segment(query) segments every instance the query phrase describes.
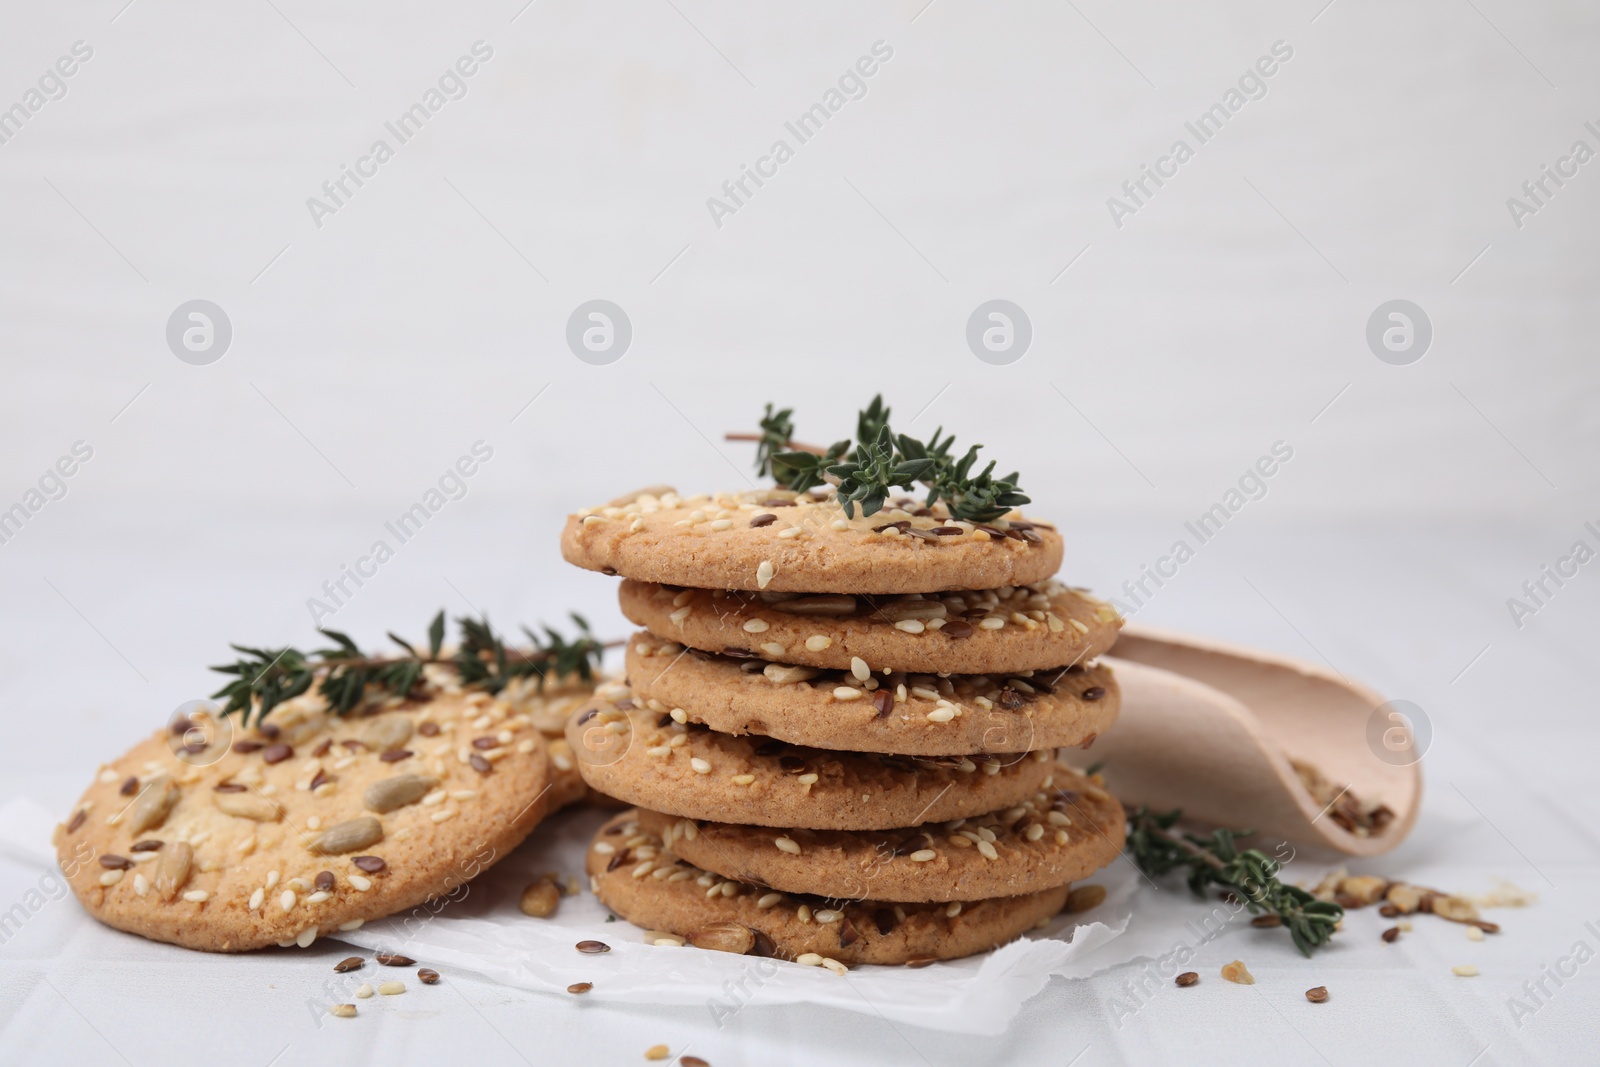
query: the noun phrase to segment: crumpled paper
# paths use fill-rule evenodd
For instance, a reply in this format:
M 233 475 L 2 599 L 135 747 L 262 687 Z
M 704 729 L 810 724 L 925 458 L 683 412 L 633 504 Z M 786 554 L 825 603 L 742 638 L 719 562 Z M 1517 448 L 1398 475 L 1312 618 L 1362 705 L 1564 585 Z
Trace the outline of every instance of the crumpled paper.
M 589 998 L 617 1003 L 676 1005 L 705 1012 L 707 1021 L 719 1028 L 744 1006 L 807 1003 L 876 1015 L 891 1022 L 978 1035 L 1002 1033 L 1023 1003 L 1056 975 L 1083 977 L 1124 961 L 1121 953 L 1095 952 L 1127 930 L 1138 875 L 1120 861 L 1088 880 L 1108 888 L 1107 899 L 1090 913 L 1059 917 L 1049 926 L 991 952 L 920 968 L 860 966 L 839 977 L 828 970 L 777 960 L 645 943 L 642 930 L 611 914 L 588 890 L 583 864 L 588 842 L 611 813 L 580 807 L 547 818 L 524 845 L 482 875 L 443 898 L 337 936 L 363 949 L 401 953 L 447 973 L 468 972 L 509 986 L 566 996 L 569 984 L 593 983 Z M 48 838 L 56 820 L 32 801 L 18 800 L 0 809 L 0 845 L 19 858 L 44 865 L 54 861 Z M 555 915 L 545 920 L 527 917 L 518 909 L 521 890 L 547 871 L 578 876 L 580 893 L 563 897 Z M 584 955 L 574 947 L 581 940 L 599 940 L 610 946 L 610 952 Z M 348 991 L 328 990 L 332 999 L 347 1000 L 362 979 L 354 974 L 331 979 L 350 982 Z

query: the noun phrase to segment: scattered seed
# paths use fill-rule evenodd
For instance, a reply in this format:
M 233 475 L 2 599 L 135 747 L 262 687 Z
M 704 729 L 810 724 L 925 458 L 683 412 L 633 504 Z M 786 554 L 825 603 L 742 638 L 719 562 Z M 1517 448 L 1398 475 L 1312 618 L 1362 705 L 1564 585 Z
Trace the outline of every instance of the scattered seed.
M 379 953 L 374 956 L 377 963 L 387 966 L 409 967 L 417 962 L 413 959 L 400 954 Z
M 1237 984 L 1250 985 L 1255 984 L 1255 980 L 1242 961 L 1236 960 L 1224 965 L 1221 969 L 1221 977 L 1230 982 Z
M 411 750 L 398 748 L 386 750 L 380 753 L 379 759 L 385 763 L 394 763 L 402 761 L 411 757 L 414 753 Z
M 482 756 L 474 753 L 469 758 L 469 765 L 481 775 L 489 775 L 493 770 L 493 764 Z
M 1180 987 L 1188 987 L 1196 985 L 1199 981 L 1200 977 L 1197 972 L 1190 971 L 1181 973 L 1175 977 L 1175 984 Z
M 125 857 L 111 854 L 103 854 L 98 857 L 99 862 L 102 867 L 110 869 L 125 870 L 132 866 L 132 861 Z
M 357 1016 L 357 1009 L 355 1005 L 350 1003 L 334 1004 L 330 1009 L 330 1014 L 337 1017 L 348 1018 Z
M 1382 940 L 1388 943 L 1394 943 L 1399 939 L 1401 932 L 1398 926 L 1386 928 L 1381 934 Z
M 776 521 L 777 516 L 771 513 L 762 513 L 752 518 L 749 525 L 754 528 L 764 527 Z
M 547 879 L 541 879 L 525 887 L 520 898 L 520 909 L 524 914 L 538 918 L 548 918 L 556 912 L 561 896 L 560 888 Z
M 780 836 L 775 839 L 774 843 L 779 850 L 794 855 L 800 855 L 802 852 L 801 846 L 791 838 L 787 836 Z
M 1254 917 L 1251 921 L 1252 926 L 1258 928 L 1273 928 L 1280 927 L 1282 923 L 1281 917 L 1275 914 L 1264 914 Z
M 611 950 L 609 945 L 596 940 L 584 940 L 577 943 L 575 947 L 579 952 L 587 954 L 596 954 L 608 952 Z
M 66 832 L 70 834 L 76 832 L 83 824 L 87 817 L 87 810 L 79 808 L 72 816 L 66 825 Z
M 419 969 L 417 973 L 419 979 L 422 983 L 430 985 L 437 984 L 440 980 L 440 974 L 435 970 L 425 967 Z
M 912 969 L 920 969 L 938 961 L 936 956 L 916 956 L 908 959 L 905 964 L 906 967 Z
M 1325 1003 L 1329 998 L 1329 994 L 1326 986 L 1320 986 L 1307 989 L 1305 995 L 1307 1000 L 1312 1003 Z
M 593 984 L 589 982 L 579 982 L 571 984 L 567 988 L 567 992 L 571 994 L 578 995 L 584 994 L 592 990 Z
M 386 861 L 376 856 L 365 855 L 354 857 L 351 862 L 360 869 L 368 873 L 377 873 L 386 869 Z
M 669 1047 L 663 1044 L 659 1044 L 649 1048 L 645 1051 L 644 1055 L 647 1060 L 657 1061 L 667 1059 L 670 1055 Z
M 1472 977 L 1477 976 L 1481 973 L 1477 967 L 1469 964 L 1470 965 L 1459 965 L 1452 967 L 1452 973 L 1457 976 L 1464 977 Z
M 381 983 L 377 988 L 377 992 L 386 996 L 390 996 L 403 994 L 406 990 L 404 983 L 396 980 L 392 980 Z
M 1087 701 L 1097 701 L 1101 699 L 1105 696 L 1106 692 L 1105 688 L 1100 686 L 1091 686 L 1083 691 L 1082 698 Z
M 374 995 L 374 989 L 370 983 L 364 983 L 354 991 L 354 996 L 360 999 L 368 999 Z
M 365 962 L 364 958 L 359 956 L 353 956 L 346 958 L 335 964 L 334 969 L 336 973 L 344 973 L 361 968 Z
M 293 747 L 284 743 L 276 743 L 265 748 L 262 752 L 262 760 L 269 765 L 283 762 L 293 756 Z

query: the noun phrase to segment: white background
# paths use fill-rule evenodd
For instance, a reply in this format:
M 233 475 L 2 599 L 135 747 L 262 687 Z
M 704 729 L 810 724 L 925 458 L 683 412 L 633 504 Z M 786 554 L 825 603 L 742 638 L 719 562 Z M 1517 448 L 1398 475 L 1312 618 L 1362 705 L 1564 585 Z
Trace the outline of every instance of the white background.
M 720 434 L 752 426 L 766 400 L 796 407 L 801 437 L 826 442 L 849 432 L 854 409 L 881 390 L 913 433 L 944 424 L 1000 461 L 1071 535 L 1065 576 L 1114 596 L 1280 439 L 1295 458 L 1138 616 L 1329 662 L 1429 711 L 1429 802 L 1414 840 L 1372 869 L 1478 891 L 1500 874 L 1543 894 L 1487 949 L 1441 934 L 1429 953 L 1380 945 L 1365 914 L 1342 949 L 1307 965 L 1242 931 L 1214 950 L 1282 966 L 1262 995 L 1223 1003 L 1218 981 L 1113 1025 L 1102 980 L 1054 983 L 1002 1039 L 1013 1056 L 1088 1063 L 1161 1054 L 1207 1060 L 1240 1043 L 1263 1061 L 1349 1062 L 1382 1047 L 1425 1063 L 1504 1062 L 1593 1055 L 1596 976 L 1585 971 L 1519 1029 L 1504 1002 L 1597 919 L 1592 651 L 1599 580 L 1585 569 L 1519 630 L 1505 602 L 1600 520 L 1600 365 L 1594 357 L 1600 162 L 1589 163 L 1518 229 L 1505 202 L 1600 122 L 1600 10 L 1578 3 L 1109 4 L 836 3 L 760 12 L 705 0 L 369 5 L 96 3 L 7 7 L 0 39 L 0 107 L 10 106 L 79 39 L 94 55 L 0 152 L 0 508 L 12 505 L 78 440 L 95 456 L 0 552 L 0 710 L 11 730 L 0 791 L 66 809 L 94 765 L 200 694 L 228 641 L 306 642 L 311 598 L 479 439 L 495 449 L 468 489 L 328 622 L 371 641 L 389 627 L 416 634 L 438 606 L 528 623 L 581 609 L 606 636 L 622 632 L 612 582 L 562 565 L 555 540 L 564 513 L 650 482 L 697 489 L 744 485 L 751 451 Z M 218 960 L 143 946 L 88 924 L 68 901 L 0 949 L 0 1050 L 138 1063 L 221 1057 L 250 1032 L 246 1058 L 417 1057 L 636 1059 L 647 1044 L 690 1037 L 712 1063 L 986 1059 L 998 1046 L 876 1026 L 869 1016 L 750 1008 L 733 1037 L 680 1014 L 585 1008 L 461 981 L 466 1006 L 363 1019 L 359 1038 L 310 1027 L 298 1002 L 321 978 L 296 956 Z M 1294 57 L 1147 205 L 1116 228 L 1105 203 L 1281 39 Z M 705 204 L 880 39 L 894 58 L 735 215 L 716 226 Z M 305 204 L 480 39 L 494 57 L 320 229 Z M 610 367 L 580 363 L 563 341 L 571 310 L 594 297 L 616 301 L 633 321 L 633 347 Z M 1394 297 L 1416 301 L 1433 321 L 1432 348 L 1409 367 L 1380 363 L 1363 338 L 1372 309 Z M 234 324 L 232 348 L 209 367 L 180 363 L 163 336 L 172 309 L 195 297 L 221 304 Z M 969 313 L 997 296 L 1027 310 L 1035 340 L 1015 365 L 980 364 L 963 339 Z M 38 871 L 0 865 L 0 906 L 21 898 Z M 1153 923 L 1180 915 L 1181 897 L 1149 891 L 1140 906 Z M 1471 984 L 1447 974 L 1472 949 L 1493 961 Z M 1327 981 L 1336 998 L 1309 1016 L 1300 990 Z

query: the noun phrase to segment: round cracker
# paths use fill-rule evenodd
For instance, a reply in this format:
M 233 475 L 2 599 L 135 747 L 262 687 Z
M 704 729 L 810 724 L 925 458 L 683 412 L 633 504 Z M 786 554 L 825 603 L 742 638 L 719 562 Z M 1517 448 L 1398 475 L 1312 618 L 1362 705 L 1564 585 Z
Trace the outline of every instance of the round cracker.
M 593 890 L 616 914 L 643 928 L 677 934 L 693 943 L 710 944 L 742 927 L 755 935 L 751 953 L 794 960 L 811 954 L 848 965 L 918 963 L 969 956 L 999 946 L 1046 922 L 1063 908 L 1069 889 L 1064 886 L 1017 897 L 947 904 L 896 904 L 874 901 L 827 902 L 818 898 L 798 897 L 703 872 L 662 850 L 659 839 L 639 826 L 638 812 L 627 811 L 611 819 L 597 834 L 585 859 Z M 671 873 L 659 878 L 654 873 L 664 867 Z M 729 890 L 711 891 L 726 884 Z
M 892 594 L 957 589 L 990 588 L 1043 581 L 1059 569 L 1064 553 L 1062 538 L 1052 526 L 1015 517 L 988 524 L 950 523 L 942 502 L 929 510 L 908 499 L 867 518 L 858 507 L 848 519 L 830 490 L 817 495 L 757 490 L 683 498 L 669 491 L 659 495 L 647 493 L 569 516 L 560 541 L 564 559 L 579 566 L 649 582 L 718 589 Z M 933 529 L 957 531 L 945 536 L 926 533 Z

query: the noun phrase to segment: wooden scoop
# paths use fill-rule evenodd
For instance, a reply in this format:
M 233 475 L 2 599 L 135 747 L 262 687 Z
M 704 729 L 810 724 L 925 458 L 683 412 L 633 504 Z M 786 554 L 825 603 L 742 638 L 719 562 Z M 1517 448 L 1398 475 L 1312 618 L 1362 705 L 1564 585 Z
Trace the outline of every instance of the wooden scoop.
M 1356 856 L 1374 856 L 1395 848 L 1412 830 L 1421 799 L 1421 776 L 1409 721 L 1391 710 L 1378 694 L 1318 665 L 1183 634 L 1132 626 L 1124 629 L 1107 663 L 1114 668 L 1122 693 L 1119 721 L 1094 745 L 1108 788 L 1128 805 L 1147 804 L 1158 811 L 1182 807 L 1187 822 L 1257 830 L 1261 835 Z M 1365 836 L 1344 827 L 1335 817 L 1352 798 L 1385 804 L 1394 814 L 1386 826 Z M 1331 802 L 1313 796 L 1290 759 L 1314 766 L 1341 796 Z

